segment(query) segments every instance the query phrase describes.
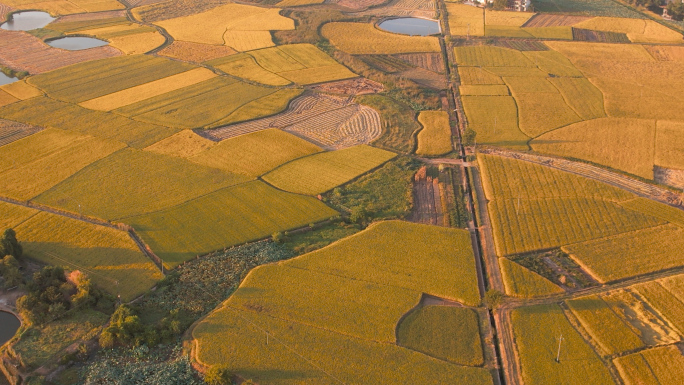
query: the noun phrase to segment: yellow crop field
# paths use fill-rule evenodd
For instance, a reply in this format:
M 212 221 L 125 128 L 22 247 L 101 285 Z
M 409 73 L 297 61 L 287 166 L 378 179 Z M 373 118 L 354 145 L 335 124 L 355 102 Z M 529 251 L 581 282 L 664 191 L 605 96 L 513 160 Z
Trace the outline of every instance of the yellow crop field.
M 446 3 L 447 8 L 449 29 L 452 35 L 460 35 L 464 36 L 468 35 L 473 36 L 484 36 L 485 30 L 485 18 L 483 9 L 477 7 L 461 4 L 454 4 Z
M 490 84 L 492 85 L 483 84 L 485 85 L 463 85 L 459 87 L 459 93 L 464 96 L 509 96 L 510 94 L 508 87 L 505 85 Z
M 156 31 L 154 32 L 147 32 L 138 34 L 113 37 L 109 39 L 110 45 L 120 50 L 128 55 L 143 54 L 148 52 L 160 46 L 166 42 L 166 38 Z
M 659 166 L 678 169 L 684 169 L 684 143 L 681 139 L 684 134 L 684 122 L 658 121 L 657 126 L 655 144 L 655 156 L 654 163 Z
M 490 37 L 501 37 L 524 38 L 533 38 L 533 36 L 527 32 L 522 28 L 514 26 L 503 26 L 487 25 L 485 28 L 485 36 Z
M 440 52 L 439 40 L 435 37 L 415 37 L 399 35 L 379 30 L 374 25 L 365 23 L 333 22 L 324 25 L 321 30 L 322 35 L 334 45 L 341 50 L 351 54 L 390 54 L 420 52 Z
M 226 362 L 240 375 L 262 382 L 289 384 L 301 383 L 302 379 L 282 376 L 280 370 L 296 368 L 317 384 L 352 382 L 391 384 L 404 381 L 431 382 L 467 381 L 476 384 L 492 384 L 492 379 L 487 369 L 455 365 L 396 345 L 396 326 L 400 318 L 417 304 L 423 292 L 442 293 L 449 298 L 466 296 L 478 301 L 474 262 L 468 231 L 392 221 L 373 224 L 364 231 L 296 259 L 260 267 L 251 272 L 232 296 L 193 330 L 196 357 L 204 366 Z M 465 338 L 451 341 L 455 348 L 448 352 L 472 360 L 476 347 L 471 344 L 479 341 L 477 317 L 470 317 L 467 330 L 459 329 Z M 241 341 L 235 347 L 227 349 L 224 341 Z M 457 274 L 443 274 L 448 268 L 453 272 L 455 267 Z M 423 262 L 416 267 L 416 258 Z
M 682 43 L 683 38 L 681 34 L 652 20 L 642 19 L 623 18 L 601 17 L 597 17 L 577 23 L 574 27 L 578 28 L 621 33 L 625 33 L 632 42 L 637 43 Z
M 586 330 L 598 344 L 606 355 L 610 355 L 636 349 L 644 346 L 644 344 L 638 335 L 630 328 L 626 322 L 616 315 L 606 303 L 599 296 L 592 295 L 571 300 L 566 301 L 567 304 Z
M 445 154 L 453 150 L 452 136 L 448 113 L 444 111 L 423 111 L 418 115 L 418 120 L 424 128 L 417 135 L 418 144 L 416 153 L 420 155 L 426 155 L 433 156 Z
M 148 146 L 177 132 L 177 130 L 136 121 L 118 115 L 86 109 L 77 105 L 58 101 L 46 97 L 40 96 L 23 101 L 17 102 L 0 109 L 0 117 L 6 119 L 43 127 L 60 129 L 100 138 L 114 140 L 125 143 L 132 147 L 141 148 Z
M 527 78 L 536 77 L 542 77 L 546 78 L 548 74 L 542 71 L 537 68 L 527 67 L 486 67 L 485 70 L 499 77 L 523 77 Z
M 272 234 L 308 225 L 338 215 L 338 213 L 313 197 L 307 197 L 283 192 L 273 188 L 260 181 L 252 181 L 196 197 L 181 204 L 147 214 L 128 218 L 124 221 L 133 226 L 143 239 L 166 264 L 173 267 L 193 257 L 216 250 L 268 237 Z
M 586 42 L 572 42 L 550 41 L 545 43 L 550 48 L 561 53 L 577 66 L 578 60 L 585 60 L 589 61 L 610 59 L 614 61 L 639 62 L 654 62 L 655 60 L 642 45 L 624 44 L 594 43 Z M 576 67 L 585 73 L 580 67 Z
M 564 56 L 558 52 L 554 51 L 524 51 L 523 54 L 529 59 L 539 68 L 545 72 L 556 77 L 583 77 L 583 74 Z
M 360 145 L 340 150 L 307 156 L 285 164 L 263 176 L 265 181 L 283 190 L 308 195 L 314 195 L 322 193 L 347 182 L 395 157 L 395 153 L 375 148 L 365 145 Z
M 487 155 L 478 155 L 478 162 L 482 170 L 485 193 L 490 202 L 489 212 L 494 232 L 496 249 L 499 256 L 521 253 L 534 250 L 550 248 L 656 226 L 664 223 L 664 221 L 623 208 L 616 203 L 634 196 L 616 188 L 588 179 L 523 161 Z
M 603 99 L 603 95 L 587 78 L 563 77 L 555 77 L 548 79 L 559 91 L 566 102 L 582 120 L 588 120 L 602 118 L 606 116 Z
M 92 109 L 104 111 L 109 111 L 176 90 L 210 79 L 216 76 L 213 72 L 205 68 L 196 68 L 191 70 L 147 83 L 136 86 L 110 94 L 106 95 L 80 103 L 81 106 Z
M 530 93 L 514 94 L 518 109 L 520 131 L 531 137 L 536 137 L 557 128 L 581 121 L 581 119 L 565 102 L 562 96 L 558 93 Z
M 200 166 L 180 158 L 131 149 L 124 149 L 92 164 L 38 197 L 36 201 L 49 205 L 63 208 L 72 212 L 80 212 L 107 219 L 117 219 L 159 210 L 170 207 L 237 183 L 244 182 L 247 178 L 212 168 Z
M 210 167 L 221 169 L 230 172 L 244 174 L 251 177 L 259 176 L 283 164 L 298 158 L 323 151 L 319 147 L 305 140 L 286 132 L 274 128 L 243 135 L 222 141 L 207 150 L 188 158 L 193 162 Z
M 219 121 L 214 125 L 218 127 L 226 125 L 264 117 L 271 116 L 286 110 L 290 102 L 301 95 L 304 91 L 303 89 L 289 88 L 281 89 L 272 94 L 268 95 L 245 104 L 237 109 L 227 117 Z
M 196 14 L 154 22 L 164 28 L 177 40 L 220 45 L 224 45 L 224 34 L 227 38 L 226 45 L 238 50 L 242 50 L 230 45 L 243 37 L 240 32 L 248 32 L 261 31 L 262 36 L 268 35 L 268 41 L 272 44 L 268 30 L 294 30 L 294 20 L 279 15 L 280 9 L 276 8 L 264 8 L 239 4 L 227 4 Z M 238 30 L 238 34 L 232 34 Z
M 557 304 L 524 307 L 513 310 L 511 317 L 524 383 L 529 384 L 565 384 L 575 383 L 580 379 L 584 382 L 592 384 L 614 384 L 609 371 L 592 349 L 572 326 L 563 313 L 562 309 Z M 563 340 L 563 348 L 560 355 L 560 361 L 556 362 L 558 346 L 558 338 L 562 334 Z
M 2 107 L 16 102 L 20 100 L 3 90 L 0 90 L 0 107 Z
M 73 30 L 69 30 L 68 33 L 73 33 L 89 35 L 93 35 L 101 39 L 110 39 L 123 36 L 140 34 L 145 33 L 156 32 L 155 27 L 149 27 L 131 23 L 124 17 L 118 22 L 119 18 L 111 19 L 111 23 L 106 23 L 90 25 L 87 29 L 77 28 Z M 58 23 L 55 27 L 63 27 L 66 23 Z
M 180 41 L 174 41 L 171 45 L 158 52 L 159 55 L 185 60 L 197 63 L 200 63 L 212 60 L 231 55 L 236 53 L 236 51 L 229 47 L 221 45 L 213 45 Z
M 155 265 L 139 250 L 136 244 L 126 232 L 92 224 L 44 212 L 40 212 L 16 227 L 17 237 L 23 246 L 25 255 L 45 263 L 62 266 L 70 270 L 80 270 L 87 273 L 92 282 L 114 295 L 120 294 L 123 301 L 129 301 L 150 288 L 162 275 Z
M 536 151 L 562 156 L 582 159 L 640 176 L 647 179 L 653 179 L 653 169 L 655 149 L 654 140 L 656 132 L 656 125 L 654 121 L 648 120 L 613 118 L 602 118 L 577 123 L 549 132 L 534 139 L 531 143 L 532 148 Z
M 535 64 L 519 51 L 511 49 L 491 46 L 467 46 L 465 47 L 456 47 L 455 50 L 457 65 L 485 67 L 528 67 L 535 68 Z
M 49 189 L 88 165 L 113 153 L 125 147 L 123 143 L 105 140 L 54 129 L 47 129 L 38 133 L 3 146 L 3 150 L 0 154 L 0 162 L 3 166 L 12 165 L 10 168 L 4 167 L 0 174 L 0 190 L 2 195 L 25 201 L 30 199 Z M 46 149 L 52 146 L 50 150 L 42 152 L 33 152 L 37 149 Z M 53 140 L 62 145 L 47 144 Z
M 502 79 L 498 76 L 486 71 L 479 67 L 472 67 L 458 66 L 458 71 L 461 83 L 465 85 L 503 85 L 504 83 Z
M 664 287 L 680 301 L 684 304 L 684 275 L 677 275 L 675 276 L 667 277 L 659 280 L 659 283 Z M 679 314 L 684 314 L 683 312 Z
M 684 265 L 684 255 L 680 252 L 684 247 L 684 229 L 671 224 L 646 228 L 642 230 L 620 234 L 605 238 L 564 246 L 564 250 L 601 282 L 609 282 L 625 278 L 654 272 Z M 662 258 L 665 254 L 669 258 Z
M 676 384 L 684 382 L 684 357 L 679 349 L 674 345 L 670 345 L 646 350 L 622 357 L 615 358 L 614 362 L 623 380 L 627 385 L 650 384 Z
M 198 154 L 216 145 L 216 142 L 204 138 L 196 134 L 190 130 L 183 130 L 150 146 L 147 147 L 143 150 L 153 152 L 159 154 L 176 156 L 183 158 L 188 158 Z
M 645 198 L 637 197 L 631 200 L 620 203 L 623 207 L 640 212 L 647 215 L 659 218 L 666 221 L 684 228 L 684 211 L 668 205 Z
M 533 76 L 534 77 L 504 77 L 503 79 L 507 86 L 511 89 L 511 93 L 515 96 L 518 94 L 533 93 L 558 93 L 558 91 L 546 78 Z
M 277 73 L 281 76 L 295 83 L 305 85 L 352 78 L 358 77 L 359 76 L 340 64 L 334 65 L 312 68 L 282 72 Z
M 6 0 L 4 3 L 16 9 L 37 9 L 46 11 L 53 15 L 67 15 L 88 12 L 97 12 L 109 10 L 117 10 L 126 8 L 119 2 L 114 0 L 101 0 L 97 1 L 83 0 L 55 0 L 51 1 L 39 0 Z
M 513 97 L 507 96 L 463 96 L 462 99 L 465 112 L 468 119 L 469 127 L 476 131 L 477 135 L 476 139 L 477 143 L 493 145 L 498 145 L 521 149 L 527 149 L 527 142 L 530 138 L 522 133 L 518 127 L 517 120 L 517 107 Z
M 278 86 L 287 85 L 291 83 L 290 81 L 265 69 L 258 64 L 255 59 L 247 54 L 238 54 L 213 60 L 206 63 L 222 71 L 234 76 L 264 84 Z
M 3 214 L 0 218 L 0 228 L 4 229 L 13 228 L 17 226 L 29 218 L 37 214 L 39 211 L 35 209 L 29 208 L 24 206 L 16 205 L 0 201 L 0 209 Z
M 30 85 L 24 81 L 17 81 L 12 83 L 0 86 L 0 90 L 1 90 L 20 100 L 24 100 L 39 96 L 43 94 L 40 90 Z
M 490 9 L 486 9 L 484 14 L 485 20 L 485 25 L 490 26 L 490 25 L 497 26 L 511 26 L 520 27 L 532 17 L 534 13 L 521 12 L 499 11 L 494 10 Z
M 507 295 L 517 297 L 528 298 L 555 294 L 559 294 L 565 292 L 561 288 L 542 276 L 506 258 L 499 258 L 499 263 Z
M 224 33 L 222 40 L 225 42 L 225 45 L 234 49 L 237 51 L 241 52 L 275 46 L 275 43 L 273 43 L 271 33 L 268 31 L 253 31 L 249 30 L 245 31 L 235 31 L 229 30 Z
M 634 286 L 634 288 L 648 303 L 655 310 L 663 317 L 667 320 L 670 325 L 680 331 L 684 329 L 684 305 L 679 298 L 669 291 L 668 288 L 671 287 L 668 283 L 673 281 L 663 282 L 661 279 L 659 283 L 657 280 Z

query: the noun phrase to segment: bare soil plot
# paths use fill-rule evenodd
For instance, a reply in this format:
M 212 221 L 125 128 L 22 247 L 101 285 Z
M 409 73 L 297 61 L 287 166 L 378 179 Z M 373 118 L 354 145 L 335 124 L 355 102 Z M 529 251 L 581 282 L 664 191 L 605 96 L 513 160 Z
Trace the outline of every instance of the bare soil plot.
M 307 95 L 299 98 L 292 102 L 286 112 L 270 117 L 227 126 L 205 131 L 200 134 L 213 140 L 221 140 L 270 128 L 279 128 L 304 138 L 321 147 L 328 149 L 339 149 L 361 144 L 369 143 L 380 135 L 382 131 L 380 118 L 376 111 L 370 108 L 351 102 L 347 99 L 324 95 Z
M 571 26 L 586 20 L 591 19 L 591 17 L 555 14 L 537 14 L 529 19 L 522 27 L 542 27 L 565 26 Z
M 436 10 L 434 1 L 429 0 L 394 0 L 386 6 L 372 9 L 362 12 L 361 15 L 386 16 L 409 16 L 434 18 Z
M 199 63 L 231 55 L 236 53 L 236 51 L 229 47 L 181 41 L 174 41 L 171 45 L 158 52 L 158 55 Z
M 440 192 L 438 179 L 427 176 L 426 167 L 423 167 L 415 174 L 413 188 L 414 203 L 409 220 L 413 222 L 435 225 L 448 225 L 448 219 L 445 218 L 445 209 L 442 204 L 442 198 Z
M 14 69 L 27 71 L 32 74 L 40 73 L 83 62 L 122 55 L 120 51 L 110 46 L 105 46 L 77 51 L 67 51 L 50 47 L 38 38 L 23 32 L 0 30 L 0 64 Z
M 133 9 L 133 15 L 138 19 L 148 22 L 155 22 L 179 17 L 192 15 L 206 11 L 229 2 L 226 0 L 177 0 L 164 1 L 148 0 L 129 0 L 140 8 Z
M 578 41 L 602 42 L 611 43 L 631 43 L 627 35 L 623 33 L 612 32 L 606 31 L 597 31 L 577 28 L 573 28 L 573 40 Z
M 388 1 L 386 0 L 330 0 L 325 2 L 327 3 L 336 4 L 353 10 L 358 11 L 366 9 L 370 7 L 379 5 Z
M 416 54 L 401 54 L 394 56 L 409 63 L 414 66 L 427 70 L 439 73 L 444 73 L 444 64 L 443 59 L 441 54 L 437 53 L 418 53 Z
M 0 147 L 25 137 L 29 136 L 42 130 L 44 128 L 35 126 L 3 119 L 0 119 Z
M 380 83 L 364 78 L 355 78 L 357 79 L 352 79 L 326 83 L 311 87 L 311 89 L 327 93 L 347 95 L 357 95 L 372 94 L 384 91 L 384 86 Z
M 437 73 L 420 68 L 416 68 L 399 73 L 401 76 L 407 78 L 420 85 L 435 89 L 442 89 L 446 88 L 446 81 L 443 75 L 437 74 Z

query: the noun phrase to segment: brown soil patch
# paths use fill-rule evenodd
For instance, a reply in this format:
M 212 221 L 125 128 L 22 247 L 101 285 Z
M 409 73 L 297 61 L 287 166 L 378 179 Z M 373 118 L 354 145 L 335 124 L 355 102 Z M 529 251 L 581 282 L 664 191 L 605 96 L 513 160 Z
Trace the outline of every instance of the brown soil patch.
M 174 41 L 171 45 L 158 52 L 158 55 L 199 63 L 231 55 L 238 52 L 227 46 L 218 46 L 191 42 L 179 41 Z
M 379 114 L 371 108 L 354 103 L 348 98 L 343 98 L 326 95 L 308 95 L 297 98 L 293 101 L 285 112 L 274 116 L 226 126 L 197 133 L 212 140 L 218 141 L 257 131 L 273 128 L 278 128 L 296 135 L 326 149 L 335 150 L 368 143 L 379 137 L 382 132 L 381 120 Z
M 657 183 L 663 184 L 672 187 L 682 189 L 684 190 L 684 170 L 680 170 L 676 169 L 668 168 L 658 166 L 654 166 L 654 178 Z
M 543 14 L 537 14 L 528 20 L 522 27 L 541 27 L 564 26 L 572 26 L 578 23 L 593 18 L 591 17 L 577 16 L 565 15 Z
M 173 0 L 160 2 L 154 1 L 146 1 L 144 0 L 135 5 L 138 6 L 147 4 L 152 6 L 139 10 L 139 14 L 143 21 L 148 22 L 154 22 L 201 13 L 231 2 L 228 0 Z M 131 0 L 133 3 L 137 0 Z
M 405 61 L 410 64 L 414 66 L 438 73 L 443 73 L 445 69 L 444 68 L 444 64 L 441 53 L 417 53 L 415 54 L 403 54 L 395 55 L 395 57 Z
M 6 19 L 7 14 L 8 14 L 14 10 L 14 9 L 7 5 L 0 3 L 0 23 L 4 22 Z
M 414 199 L 412 212 L 409 219 L 412 222 L 429 224 L 442 226 L 445 225 L 445 215 L 440 192 L 438 179 L 427 176 L 427 170 L 424 165 L 414 176 L 413 191 L 413 195 Z
M 32 74 L 36 74 L 87 61 L 119 56 L 121 52 L 113 47 L 105 46 L 77 51 L 69 51 L 50 47 L 38 38 L 23 32 L 0 30 L 0 64 L 21 71 L 27 71 Z
M 386 0 L 332 0 L 325 3 L 335 4 L 356 11 L 360 11 L 368 8 L 374 6 L 380 5 L 388 1 Z
M 433 18 L 436 16 L 435 2 L 431 0 L 395 0 L 386 6 L 369 10 L 358 14 L 362 15 L 385 16 L 407 16 Z
M 446 80 L 444 76 L 431 71 L 426 70 L 421 68 L 415 68 L 399 73 L 400 76 L 411 80 L 416 83 L 423 86 L 436 89 L 446 89 Z
M 42 130 L 43 128 L 26 124 L 3 119 L 0 119 L 0 146 L 2 146 L 25 137 L 29 136 Z
M 109 11 L 92 13 L 88 13 L 69 15 L 63 16 L 54 21 L 55 24 L 60 23 L 68 22 L 87 21 L 100 20 L 112 18 L 126 17 L 126 10 L 115 10 Z
M 339 81 L 321 84 L 311 87 L 311 89 L 322 92 L 343 95 L 361 95 L 381 92 L 385 89 L 382 84 L 365 78 L 357 78 L 353 79 Z

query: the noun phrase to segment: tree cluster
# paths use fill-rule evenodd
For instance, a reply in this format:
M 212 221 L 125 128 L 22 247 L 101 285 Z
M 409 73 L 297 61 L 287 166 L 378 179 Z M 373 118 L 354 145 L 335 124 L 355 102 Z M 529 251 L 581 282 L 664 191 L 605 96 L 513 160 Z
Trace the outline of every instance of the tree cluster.
M 134 308 L 124 304 L 118 307 L 112 315 L 110 319 L 110 324 L 102 333 L 99 340 L 100 346 L 104 348 L 111 348 L 117 345 L 132 346 L 139 346 L 144 344 L 149 346 L 153 346 L 180 334 L 181 330 L 181 323 L 179 319 L 179 313 L 178 309 L 171 310 L 168 315 L 153 325 L 145 325 Z
M 21 285 L 25 282 L 20 271 L 20 266 L 19 261 L 23 255 L 23 249 L 21 245 L 17 240 L 15 231 L 12 229 L 6 229 L 0 241 L 0 275 L 3 279 L 2 285 L 5 289 Z
M 681 0 L 674 0 L 667 5 L 668 14 L 673 17 L 673 19 L 682 21 L 680 20 L 684 19 L 684 2 Z

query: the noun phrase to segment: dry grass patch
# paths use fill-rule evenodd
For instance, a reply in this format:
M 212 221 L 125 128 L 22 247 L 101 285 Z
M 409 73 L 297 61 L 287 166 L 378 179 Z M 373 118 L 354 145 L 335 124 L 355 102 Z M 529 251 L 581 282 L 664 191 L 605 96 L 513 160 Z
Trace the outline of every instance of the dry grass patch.
M 266 182 L 284 190 L 302 194 L 313 195 L 322 193 L 349 181 L 395 157 L 395 153 L 363 145 L 307 156 L 285 164 L 266 174 L 263 178 Z
M 211 148 L 217 144 L 196 134 L 190 130 L 183 130 L 150 146 L 147 147 L 143 150 L 165 155 L 170 155 L 185 158 L 191 157 Z
M 482 8 L 461 4 L 446 3 L 448 18 L 449 30 L 452 35 L 459 35 L 484 36 L 485 32 L 485 16 L 484 11 Z
M 332 22 L 324 25 L 321 30 L 322 35 L 334 45 L 341 50 L 351 54 L 391 54 L 421 52 L 440 52 L 439 40 L 435 37 L 414 37 L 399 35 L 379 30 L 374 25 L 364 23 Z
M 87 108 L 104 111 L 110 111 L 119 108 L 176 90 L 193 85 L 212 78 L 216 76 L 213 72 L 205 68 L 197 68 L 154 81 L 136 86 L 120 91 L 83 102 L 80 105 Z
M 452 137 L 448 112 L 442 111 L 423 111 L 418 115 L 418 120 L 424 128 L 417 134 L 418 146 L 415 154 L 433 156 L 445 154 L 453 150 Z

